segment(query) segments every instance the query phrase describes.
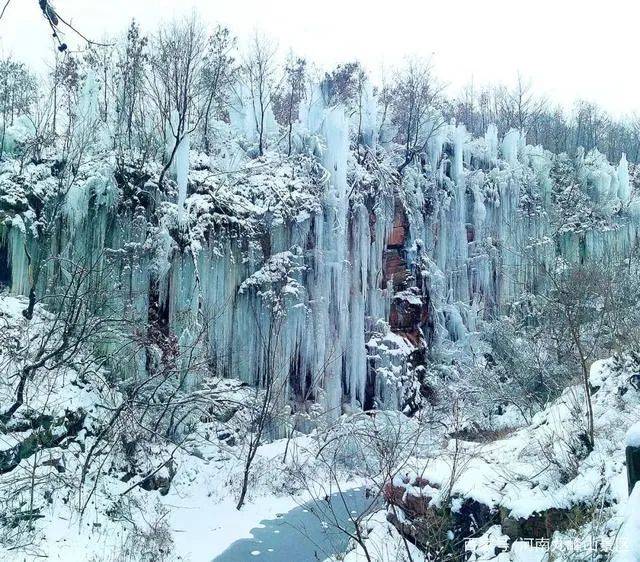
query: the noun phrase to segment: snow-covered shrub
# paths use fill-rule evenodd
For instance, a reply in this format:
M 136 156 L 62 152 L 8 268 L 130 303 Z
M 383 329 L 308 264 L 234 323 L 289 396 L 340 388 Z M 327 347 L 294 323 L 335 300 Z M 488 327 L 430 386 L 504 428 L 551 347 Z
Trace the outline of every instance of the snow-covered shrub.
M 119 499 L 111 508 L 109 512 L 110 517 L 114 520 L 123 522 L 128 529 L 117 550 L 111 554 L 113 562 L 163 562 L 174 560 L 173 549 L 173 540 L 169 523 L 167 519 L 168 508 L 157 501 L 151 506 L 142 505 L 137 500 L 126 497 Z

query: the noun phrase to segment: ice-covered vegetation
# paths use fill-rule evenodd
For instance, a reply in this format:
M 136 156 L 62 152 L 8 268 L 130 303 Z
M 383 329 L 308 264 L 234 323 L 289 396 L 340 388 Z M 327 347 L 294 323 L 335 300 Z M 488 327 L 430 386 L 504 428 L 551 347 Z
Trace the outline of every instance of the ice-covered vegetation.
M 583 114 L 550 117 L 526 86 L 489 92 L 497 104 L 447 99 L 428 65 L 414 61 L 396 72 L 393 85 L 375 84 L 357 63 L 321 75 L 299 58 L 279 64 L 274 47 L 258 36 L 242 50 L 224 27 L 208 32 L 193 19 L 166 25 L 147 39 L 134 23 L 116 45 L 60 57 L 51 76 L 36 89 L 29 70 L 9 60 L 0 61 L 0 110 L 0 275 L 3 331 L 0 337 L 0 495 L 6 508 L 0 516 L 0 552 L 70 558 L 86 547 L 95 559 L 207 559 L 229 544 L 219 527 L 234 508 L 248 511 L 241 535 L 275 510 L 363 480 L 388 503 L 388 514 L 358 514 L 344 530 L 353 541 L 346 560 L 458 560 L 466 556 L 462 540 L 471 537 L 474 560 L 505 559 L 493 546 L 503 540 L 537 560 L 518 540 L 593 536 L 614 544 L 622 475 L 622 437 L 637 405 L 640 203 L 636 178 L 637 146 L 623 124 L 606 148 Z M 199 510 L 197 518 L 174 507 Z

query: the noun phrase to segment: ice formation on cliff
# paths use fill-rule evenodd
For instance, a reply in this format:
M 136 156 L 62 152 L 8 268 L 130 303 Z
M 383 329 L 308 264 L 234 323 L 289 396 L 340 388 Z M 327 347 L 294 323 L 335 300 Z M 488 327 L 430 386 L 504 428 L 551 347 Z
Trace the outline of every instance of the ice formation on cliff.
M 111 161 L 83 167 L 66 194 L 58 238 L 41 241 L 33 227 L 33 213 L 15 202 L 23 184 L 36 189 L 51 188 L 48 168 L 34 168 L 32 177 L 21 184 L 12 180 L 14 172 L 5 166 L 0 173 L 0 194 L 8 201 L 0 230 L 0 249 L 8 260 L 13 293 L 29 293 L 29 257 L 36 250 L 79 260 L 107 252 L 115 267 L 109 278 L 114 307 L 144 326 L 152 309 L 161 315 L 182 349 L 195 348 L 215 373 L 259 385 L 275 375 L 283 398 L 302 408 L 309 401 L 324 401 L 331 415 L 339 414 L 342 406 L 401 408 L 403 380 L 408 374 L 408 357 L 417 349 L 442 350 L 443 357 L 468 344 L 483 317 L 507 309 L 524 291 L 544 291 L 543 271 L 560 255 L 568 260 L 596 260 L 625 253 L 638 242 L 638 215 L 626 157 L 614 168 L 597 151 L 579 155 L 575 161 L 584 211 L 568 205 L 562 212 L 571 213 L 560 230 L 549 219 L 558 212 L 551 172 L 556 157 L 537 147 L 527 146 L 520 131 L 510 130 L 500 142 L 495 126 L 489 126 L 484 138 L 472 139 L 462 126 L 446 125 L 434 131 L 427 144 L 423 165 L 408 166 L 396 180 L 386 156 L 379 156 L 385 174 L 362 165 L 350 150 L 358 127 L 372 153 L 385 151 L 378 143 L 378 113 L 375 93 L 369 83 L 363 90 L 361 113 L 356 122 L 339 106 L 327 107 L 320 86 L 313 86 L 300 108 L 294 143 L 300 152 L 288 160 L 267 151 L 261 160 L 239 155 L 238 139 L 256 142 L 254 101 L 244 90 L 231 116 L 231 128 L 219 123 L 220 154 L 204 159 L 193 150 L 190 168 L 188 136 L 177 147 L 174 172 L 177 183 L 178 200 L 159 200 L 150 221 L 144 206 L 116 205 L 123 194 L 114 181 Z M 95 115 L 95 97 L 89 80 L 81 109 L 89 123 Z M 119 368 L 129 373 L 145 370 L 145 357 L 138 356 Z M 47 263 L 39 283 L 55 284 L 55 270 Z M 274 334 L 271 351 L 265 349 L 264 334 Z M 167 151 L 173 151 L 175 138 L 167 134 Z M 182 381 L 185 386 L 198 384 L 196 375 Z M 225 173 L 211 175 L 210 164 Z M 152 179 L 143 191 L 153 191 Z M 195 187 L 187 193 L 187 180 Z

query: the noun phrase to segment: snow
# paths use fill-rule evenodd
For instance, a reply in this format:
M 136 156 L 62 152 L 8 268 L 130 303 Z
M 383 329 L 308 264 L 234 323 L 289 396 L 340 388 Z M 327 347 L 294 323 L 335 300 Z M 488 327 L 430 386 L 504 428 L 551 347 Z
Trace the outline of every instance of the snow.
M 177 201 L 179 217 L 181 223 L 187 194 L 187 189 L 189 169 L 190 136 L 187 131 L 181 139 L 175 154 L 176 164 L 176 173 L 178 188 L 178 201 Z
M 78 261 L 105 251 L 118 255 L 118 306 L 124 310 L 131 302 L 140 322 L 146 322 L 150 278 L 159 282 L 159 293 L 169 313 L 170 327 L 185 348 L 193 338 L 200 311 L 216 311 L 216 329 L 209 332 L 206 352 L 218 371 L 252 383 L 263 379 L 254 307 L 270 311 L 274 300 L 239 288 L 253 275 L 268 268 L 272 256 L 301 250 L 300 268 L 282 288 L 289 299 L 285 333 L 290 340 L 282 357 L 302 375 L 301 394 L 321 389 L 332 410 L 339 411 L 344 402 L 357 409 L 366 404 L 368 355 L 381 371 L 375 402 L 391 409 L 401 403 L 411 376 L 407 363 L 408 350 L 401 360 L 392 345 L 374 354 L 367 345 L 385 334 L 394 288 L 384 278 L 386 243 L 393 225 L 395 204 L 401 204 L 407 215 L 406 254 L 408 273 L 423 269 L 425 288 L 409 302 L 419 307 L 418 298 L 430 303 L 432 323 L 434 355 L 451 359 L 469 351 L 484 318 L 507 311 L 524 290 L 533 291 L 544 284 L 541 277 L 517 248 L 528 247 L 532 238 L 537 239 L 533 260 L 549 268 L 554 263 L 556 246 L 567 260 L 600 260 L 604 255 L 628 252 L 639 238 L 633 189 L 625 206 L 629 165 L 623 157 L 616 169 L 594 152 L 577 158 L 580 204 L 550 208 L 559 197 L 549 169 L 563 160 L 537 147 L 526 146 L 519 131 L 509 131 L 500 145 L 496 127 L 489 127 L 484 139 L 472 139 L 463 126 L 443 125 L 428 142 L 428 172 L 409 166 L 398 186 L 386 181 L 395 165 L 383 146 L 377 147 L 375 167 L 362 166 L 350 148 L 357 114 L 343 107 L 326 107 L 317 83 L 300 106 L 300 122 L 295 124 L 296 155 L 286 159 L 274 149 L 257 158 L 248 145 L 256 125 L 248 126 L 253 101 L 243 93 L 241 123 L 214 122 L 216 144 L 211 154 L 201 154 L 184 138 L 178 148 L 166 198 L 159 201 L 150 217 L 140 203 L 152 192 L 162 166 L 153 162 L 145 163 L 146 184 L 133 189 L 116 184 L 114 155 L 105 150 L 82 165 L 64 200 L 66 253 Z M 10 255 L 13 294 L 27 294 L 29 287 L 27 251 L 37 244 L 37 226 L 29 201 L 55 193 L 56 178 L 51 175 L 51 163 L 23 166 L 9 160 L 0 170 L 0 201 L 8 213 L 0 243 Z M 362 92 L 361 125 L 374 146 L 377 126 L 376 95 L 367 81 Z M 95 90 L 88 78 L 84 108 L 95 117 Z M 555 211 L 567 215 L 560 235 L 548 219 Z M 167 151 L 173 150 L 176 115 L 167 130 Z M 48 283 L 48 271 L 43 273 L 42 284 Z
M 613 562 L 636 562 L 640 561 L 640 486 L 636 485 L 633 490 L 629 498 L 626 509 L 626 517 L 617 539 L 619 548 L 613 558 Z
M 458 449 L 465 460 L 464 468 L 457 476 L 452 492 L 454 497 L 471 498 L 487 506 L 505 509 L 513 518 L 522 519 L 552 508 L 570 508 L 581 503 L 590 503 L 602 493 L 611 494 L 620 504 L 626 501 L 626 475 L 624 471 L 624 431 L 621 426 L 640 402 L 639 395 L 624 395 L 625 407 L 615 409 L 611 406 L 628 371 L 615 366 L 614 359 L 593 366 L 602 378 L 602 386 L 594 396 L 597 441 L 595 450 L 581 462 L 580 469 L 568 483 L 560 484 L 555 474 L 547 469 L 544 458 L 535 456 L 536 448 L 529 447 L 531 443 L 543 444 L 549 442 L 564 443 L 566 431 L 572 431 L 572 405 L 580 400 L 580 387 L 568 388 L 561 398 L 534 417 L 530 426 L 523 428 L 500 440 L 485 444 L 458 441 L 455 449 L 453 439 L 449 441 L 447 449 L 436 452 L 427 462 L 417 461 L 412 473 L 443 487 L 449 480 L 453 453 Z M 409 493 L 421 494 L 420 489 Z
M 500 556 L 496 557 L 496 553 L 500 550 L 507 551 L 509 544 L 509 538 L 503 534 L 500 524 L 489 527 L 480 537 L 468 539 L 465 543 L 465 550 L 468 554 L 469 560 L 473 561 L 500 560 Z
M 395 528 L 386 519 L 386 511 L 382 510 L 372 514 L 365 522 L 366 535 L 365 542 L 371 562 L 405 562 L 421 560 L 423 556 L 420 550 L 412 544 L 405 542 Z M 353 543 L 351 548 L 341 560 L 345 562 L 360 562 L 367 559 L 362 545 Z M 336 562 L 336 558 L 330 558 L 324 562 Z
M 548 558 L 548 550 L 545 548 L 540 548 L 529 544 L 523 541 L 516 541 L 511 550 L 511 559 L 515 562 L 545 562 Z
M 120 398 L 95 382 L 103 380 L 106 375 L 100 367 L 88 363 L 88 372 L 79 373 L 73 367 L 39 373 L 28 396 L 28 409 L 56 416 L 72 405 L 74 409 L 84 408 L 87 413 L 86 431 L 82 431 L 81 443 L 72 442 L 46 451 L 41 454 L 62 460 L 65 475 L 55 488 L 68 499 L 63 500 L 53 491 L 55 501 L 45 506 L 33 543 L 34 552 L 57 561 L 110 558 L 130 546 L 135 536 L 133 522 L 143 530 L 150 525 L 166 526 L 176 556 L 193 562 L 210 560 L 236 540 L 247 537 L 262 520 L 275 518 L 309 500 L 309 491 L 295 486 L 286 472 L 294 470 L 298 461 L 312 466 L 316 443 L 308 436 L 294 436 L 290 442 L 284 439 L 261 445 L 254 462 L 254 474 L 247 502 L 239 512 L 234 504 L 243 467 L 242 432 L 246 432 L 248 424 L 240 413 L 229 422 L 198 421 L 196 430 L 175 453 L 176 473 L 167 496 L 136 489 L 122 496 L 132 483 L 123 481 L 116 470 L 104 471 L 84 519 L 80 520 L 77 510 L 81 498 L 76 494 L 84 459 L 101 424 Z M 33 320 L 27 321 L 22 315 L 27 299 L 0 296 L 0 316 L 3 324 L 5 341 L 19 342 L 27 334 L 34 338 L 45 337 L 47 328 L 54 318 L 38 306 Z M 219 381 L 214 388 L 216 393 L 235 403 L 245 404 L 254 393 L 232 381 Z M 13 398 L 8 373 L 3 372 L 0 378 L 0 408 L 2 412 Z M 153 466 L 173 445 L 159 441 L 149 443 L 149 463 Z M 130 515 L 124 519 L 107 515 L 119 502 L 131 498 Z M 24 559 L 25 554 L 11 549 L 9 543 L 0 545 L 0 557 L 7 561 Z M 237 436 L 238 443 L 232 445 L 206 436 L 222 429 Z M 24 431 L 6 433 L 1 441 L 4 449 L 25 439 Z M 13 367 L 10 354 L 15 351 L 2 346 L 0 350 L 0 365 Z M 4 475 L 0 482 L 0 498 L 12 497 L 11 486 Z M 30 464 L 24 460 L 11 474 L 15 476 L 28 474 Z M 44 479 L 55 469 L 42 465 L 37 477 Z M 344 489 L 357 485 L 345 479 L 339 482 Z M 285 448 L 289 453 L 289 463 L 283 462 Z M 85 356 L 83 351 L 76 359 L 78 366 Z M 115 458 L 114 468 L 125 460 Z M 283 467 L 281 471 L 271 470 L 275 465 Z
M 640 447 L 640 422 L 635 424 L 630 427 L 626 434 L 625 443 L 626 447 Z
M 28 399 L 29 409 L 55 414 L 70 406 L 87 409 L 91 432 L 83 431 L 82 448 L 75 442 L 49 450 L 42 454 L 63 458 L 66 476 L 75 484 L 69 488 L 59 486 L 61 494 L 70 494 L 64 502 L 55 492 L 54 502 L 43 510 L 33 542 L 34 552 L 53 560 L 107 559 L 130 547 L 144 529 L 166 529 L 174 556 L 195 562 L 210 560 L 237 540 L 250 537 L 252 529 L 259 527 L 261 521 L 274 519 L 315 497 L 323 497 L 328 475 L 316 477 L 320 490 L 309 491 L 292 477 L 301 464 L 312 475 L 324 466 L 316 462 L 318 437 L 295 435 L 291 440 L 283 439 L 265 443 L 260 446 L 253 464 L 253 475 L 246 504 L 238 512 L 235 503 L 244 463 L 244 440 L 249 423 L 240 410 L 229 422 L 196 420 L 195 430 L 179 449 L 173 451 L 176 473 L 167 496 L 135 488 L 123 495 L 133 482 L 122 479 L 117 469 L 125 460 L 116 456 L 112 469 L 103 473 L 87 512 L 81 521 L 78 515 L 77 484 L 85 457 L 101 424 L 119 399 L 118 394 L 93 384 L 93 372 L 98 382 L 107 376 L 90 364 L 89 374 L 83 373 L 84 378 L 72 368 L 41 373 Z M 18 341 L 23 333 L 44 335 L 53 317 L 38 306 L 33 320 L 29 322 L 22 315 L 27 299 L 0 296 L 0 315 L 8 341 Z M 231 380 L 209 381 L 215 395 L 240 405 L 247 404 L 254 396 L 254 391 Z M 152 440 L 148 443 L 150 467 L 165 457 L 173 444 Z M 14 397 L 10 391 L 10 377 L 0 376 L 0 410 Z M 124 519 L 109 515 L 117 504 L 129 498 L 133 503 L 128 507 L 133 511 Z M 8 545 L 0 545 L 0 557 L 7 561 L 24 559 L 23 553 L 10 550 Z M 26 436 L 21 432 L 4 434 L 2 448 L 12 447 Z M 343 490 L 362 485 L 362 481 L 346 474 L 337 482 Z M 216 434 L 233 434 L 237 441 L 232 444 L 216 438 Z M 12 493 L 3 477 L 0 481 L 0 497 Z M 1 349 L 0 364 L 6 365 L 7 355 L 13 350 Z M 30 469 L 26 461 L 11 474 L 16 475 Z M 53 468 L 42 467 L 39 477 L 44 478 Z M 193 394 L 193 400 L 207 392 L 206 388 Z M 283 461 L 287 449 L 288 462 Z
M 212 560 L 236 541 L 251 536 L 251 530 L 259 525 L 262 520 L 275 519 L 279 513 L 283 513 L 297 507 L 302 500 L 289 497 L 264 497 L 248 504 L 238 512 L 233 499 L 215 500 L 210 497 L 184 499 L 184 498 L 168 496 L 166 501 L 172 504 L 171 526 L 174 531 L 175 549 L 184 557 L 195 562 Z

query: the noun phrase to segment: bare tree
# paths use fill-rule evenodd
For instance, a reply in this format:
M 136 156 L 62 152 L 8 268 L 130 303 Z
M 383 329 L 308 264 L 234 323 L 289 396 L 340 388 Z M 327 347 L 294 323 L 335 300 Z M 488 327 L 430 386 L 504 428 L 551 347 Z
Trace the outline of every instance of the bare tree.
M 205 113 L 201 100 L 203 93 L 201 87 L 201 79 L 207 42 L 206 32 L 194 13 L 190 18 L 169 24 L 159 30 L 153 39 L 150 61 L 151 67 L 147 82 L 150 95 L 158 113 L 160 130 L 165 131 L 172 143 L 158 181 L 158 186 L 162 188 L 165 176 L 173 163 L 178 148 L 185 138 L 196 130 Z
M 429 141 L 445 122 L 440 111 L 442 100 L 443 86 L 435 77 L 431 63 L 427 61 L 411 60 L 406 67 L 397 73 L 395 79 L 395 85 L 392 91 L 393 101 L 393 121 L 398 129 L 397 140 L 403 147 L 403 160 L 399 168 L 400 172 L 419 155 L 425 152 Z
M 575 107 L 575 138 L 574 143 L 576 147 L 582 147 L 588 151 L 601 145 L 602 139 L 607 127 L 607 116 L 596 104 L 585 101 L 577 101 Z
M 294 457 L 293 474 L 298 484 L 312 498 L 310 510 L 323 524 L 349 538 L 367 561 L 378 560 L 377 545 L 370 543 L 368 539 L 369 520 L 372 514 L 382 509 L 388 501 L 390 512 L 387 518 L 401 520 L 397 508 L 390 500 L 393 483 L 409 471 L 412 460 L 422 453 L 427 440 L 428 424 L 416 419 L 409 419 L 399 413 L 379 411 L 369 411 L 338 419 L 316 435 L 315 449 Z M 396 552 L 399 559 L 416 562 L 413 546 L 405 535 L 401 535 L 400 549 Z M 368 482 L 364 490 L 346 487 L 344 483 L 347 476 L 360 478 Z
M 144 114 L 143 102 L 144 98 L 144 84 L 149 61 L 148 44 L 148 38 L 141 33 L 139 26 L 136 22 L 132 21 L 127 32 L 125 42 L 117 50 L 115 99 L 116 111 L 116 130 L 115 141 L 121 149 L 124 139 L 126 139 L 128 149 L 132 149 L 134 145 L 134 127 L 138 130 L 138 138 L 144 136 L 145 122 L 147 118 Z M 137 145 L 141 144 L 141 139 L 139 138 Z M 139 126 L 135 126 L 137 120 Z
M 204 108 L 203 129 L 203 143 L 205 151 L 210 151 L 209 127 L 211 116 L 216 105 L 223 105 L 224 99 L 231 83 L 235 60 L 233 56 L 233 51 L 235 47 L 235 39 L 227 28 L 218 26 L 209 37 L 202 70 L 201 85 L 204 92 L 203 99 Z
M 292 144 L 293 126 L 297 117 L 298 108 L 304 96 L 306 83 L 306 60 L 302 58 L 297 58 L 290 55 L 286 63 L 285 70 L 285 77 L 283 81 L 282 86 L 275 94 L 274 101 L 274 112 L 277 120 L 286 127 L 287 133 L 287 155 L 290 156 L 292 152 Z
M 265 149 L 269 115 L 272 109 L 273 95 L 279 83 L 276 76 L 276 47 L 264 37 L 256 33 L 253 37 L 248 51 L 245 56 L 242 67 L 242 79 L 248 91 L 258 142 L 258 154 L 262 157 Z
M 546 103 L 544 99 L 539 97 L 534 94 L 531 81 L 526 81 L 518 72 L 515 86 L 509 90 L 504 90 L 499 102 L 502 115 L 502 119 L 505 124 L 506 128 L 515 128 L 526 134 L 535 126 L 543 111 Z
M 265 436 L 272 423 L 277 423 L 277 411 L 282 401 L 282 397 L 286 395 L 288 381 L 283 375 L 284 366 L 278 364 L 280 346 L 282 345 L 280 332 L 281 324 L 275 323 L 270 328 L 267 334 L 263 334 L 266 338 L 264 342 L 264 379 L 260 387 L 256 387 L 253 403 L 250 408 L 250 431 L 244 457 L 241 488 L 236 507 L 239 511 L 244 504 L 249 487 L 252 466 L 259 448 L 264 441 Z
M 543 304 L 538 320 L 540 324 L 540 334 L 545 336 L 552 342 L 555 358 L 561 363 L 568 360 L 574 363 L 579 370 L 585 397 L 586 419 L 585 444 L 591 449 L 594 443 L 594 425 L 591 386 L 589 380 L 590 367 L 593 361 L 604 354 L 616 353 L 624 349 L 633 351 L 637 346 L 637 328 L 640 312 L 637 304 L 640 297 L 640 286 L 637 282 L 636 261 L 631 269 L 628 261 L 622 260 L 602 264 L 592 263 L 576 264 L 553 271 L 545 270 L 551 289 L 540 297 Z

